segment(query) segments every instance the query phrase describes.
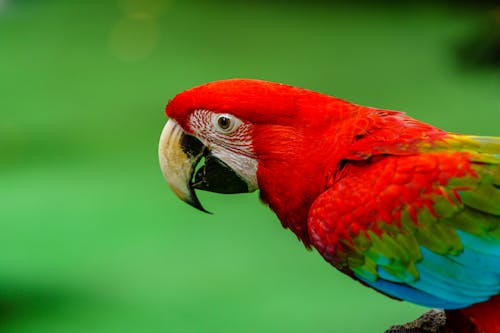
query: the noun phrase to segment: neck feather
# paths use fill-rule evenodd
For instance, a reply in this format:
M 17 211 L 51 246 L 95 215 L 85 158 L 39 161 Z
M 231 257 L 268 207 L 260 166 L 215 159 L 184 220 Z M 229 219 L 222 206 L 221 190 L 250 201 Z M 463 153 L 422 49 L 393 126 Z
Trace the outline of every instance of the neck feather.
M 253 141 L 258 161 L 257 177 L 262 199 L 276 214 L 285 228 L 290 228 L 306 246 L 310 247 L 311 241 L 308 234 L 307 221 L 309 210 L 316 198 L 335 182 L 342 165 L 353 161 L 366 160 L 376 155 L 399 154 L 407 154 L 418 148 L 418 144 L 424 137 L 433 138 L 443 136 L 446 132 L 415 120 L 399 112 L 375 109 L 356 105 L 328 96 L 315 94 L 312 101 L 307 99 L 296 104 L 299 109 L 294 112 L 296 120 L 285 125 L 268 124 L 256 126 L 254 130 Z

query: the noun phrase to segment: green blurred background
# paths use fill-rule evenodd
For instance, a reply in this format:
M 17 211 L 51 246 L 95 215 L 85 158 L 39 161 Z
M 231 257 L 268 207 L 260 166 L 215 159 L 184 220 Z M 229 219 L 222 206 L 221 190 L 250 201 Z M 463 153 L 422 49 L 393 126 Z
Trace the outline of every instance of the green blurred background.
M 473 40 L 493 15 L 489 6 L 465 7 L 447 1 L 412 4 L 388 1 L 351 5 L 338 1 L 204 1 L 186 0 L 58 1 L 0 0 L 0 332 L 381 332 L 390 325 L 414 319 L 426 309 L 388 299 L 336 272 L 316 252 L 307 252 L 291 233 L 282 229 L 274 214 L 259 203 L 257 194 L 228 196 L 200 193 L 201 201 L 215 215 L 203 215 L 175 198 L 163 180 L 157 162 L 157 140 L 166 120 L 163 109 L 170 97 L 191 86 L 218 79 L 246 77 L 283 82 L 313 89 L 367 105 L 400 110 L 451 131 L 500 136 L 500 77 L 492 62 L 487 66 L 466 66 L 469 54 L 477 61 L 489 46 Z

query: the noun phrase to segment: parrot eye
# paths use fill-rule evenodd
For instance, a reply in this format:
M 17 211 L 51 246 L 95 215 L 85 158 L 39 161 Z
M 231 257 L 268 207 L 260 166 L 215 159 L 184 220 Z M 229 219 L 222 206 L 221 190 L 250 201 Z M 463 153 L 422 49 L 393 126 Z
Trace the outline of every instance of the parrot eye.
M 227 134 L 234 132 L 239 126 L 241 123 L 241 121 L 233 116 L 228 114 L 220 114 L 215 116 L 214 123 L 216 130 L 222 133 Z
M 231 123 L 230 119 L 226 117 L 222 116 L 218 118 L 218 124 L 221 129 L 226 130 L 230 127 Z

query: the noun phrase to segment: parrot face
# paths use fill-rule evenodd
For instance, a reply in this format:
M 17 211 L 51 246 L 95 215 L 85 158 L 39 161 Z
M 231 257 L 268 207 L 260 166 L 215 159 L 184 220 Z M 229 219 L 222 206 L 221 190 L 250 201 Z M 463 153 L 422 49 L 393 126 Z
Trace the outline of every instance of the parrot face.
M 192 111 L 186 121 L 190 133 L 186 132 L 174 119 L 169 119 L 161 134 L 159 148 L 159 158 L 162 171 L 165 178 L 175 194 L 181 199 L 196 208 L 206 212 L 200 203 L 193 189 L 204 190 L 219 193 L 241 193 L 255 191 L 258 187 L 256 178 L 257 160 L 252 146 L 251 135 L 251 125 L 230 114 L 225 113 L 221 114 L 202 109 Z

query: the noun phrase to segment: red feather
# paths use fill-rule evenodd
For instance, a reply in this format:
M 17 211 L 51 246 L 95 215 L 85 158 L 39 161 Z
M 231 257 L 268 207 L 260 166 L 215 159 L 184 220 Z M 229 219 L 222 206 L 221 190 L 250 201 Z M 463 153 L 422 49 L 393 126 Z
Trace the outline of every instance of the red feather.
M 477 304 L 461 310 L 461 312 L 473 322 L 482 332 L 489 333 L 500 333 L 500 295 L 498 295 L 485 302 Z
M 443 197 L 453 204 L 460 203 L 459 191 L 469 189 L 455 187 L 447 194 L 440 186 L 446 186 L 451 178 L 467 175 L 475 177 L 466 152 L 456 152 L 418 155 L 422 147 L 446 140 L 449 133 L 413 119 L 400 112 L 384 110 L 361 106 L 336 98 L 315 92 L 286 85 L 262 81 L 238 79 L 214 82 L 190 89 L 176 96 L 167 106 L 166 113 L 189 132 L 188 118 L 194 110 L 206 109 L 216 113 L 230 113 L 251 124 L 253 149 L 258 160 L 257 178 L 262 200 L 276 213 L 284 227 L 290 228 L 308 248 L 313 243 L 326 259 L 339 268 L 345 268 L 346 254 L 353 238 L 370 230 L 381 236 L 385 224 L 401 225 L 401 202 L 410 203 L 408 213 L 416 224 L 419 210 L 425 209 L 436 217 L 429 195 Z M 500 295 L 461 311 L 486 333 L 500 332 Z M 317 204 L 319 195 L 334 187 L 338 203 L 325 199 L 324 205 Z M 311 214 L 321 217 L 310 231 L 307 222 Z M 368 169 L 371 176 L 363 177 Z

